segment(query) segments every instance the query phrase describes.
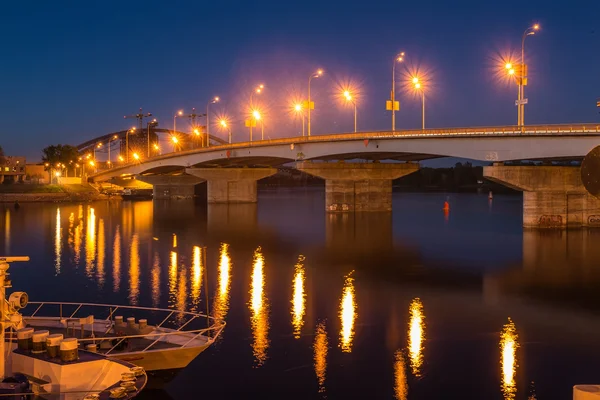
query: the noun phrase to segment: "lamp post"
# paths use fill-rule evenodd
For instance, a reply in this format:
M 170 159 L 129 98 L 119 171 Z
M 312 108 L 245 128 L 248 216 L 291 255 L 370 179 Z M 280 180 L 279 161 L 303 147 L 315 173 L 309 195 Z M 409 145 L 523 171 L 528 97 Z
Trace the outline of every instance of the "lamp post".
M 175 134 L 176 130 L 176 118 L 183 115 L 183 110 L 179 110 L 178 112 L 174 114 L 173 121 L 173 134 Z
M 519 77 L 520 75 L 519 84 L 519 89 L 517 105 L 518 105 L 518 123 L 520 127 L 524 126 L 524 106 L 526 101 L 524 93 L 524 88 L 527 84 L 527 66 L 525 63 L 525 57 L 524 46 L 526 37 L 530 35 L 534 35 L 540 28 L 539 24 L 534 24 L 534 25 L 526 29 L 523 34 L 522 39 L 521 55 Z
M 220 119 L 219 124 L 222 128 L 227 129 L 228 133 L 228 139 L 230 145 L 232 142 L 232 133 L 231 128 L 228 124 L 226 120 L 227 119 Z
M 173 147 L 173 152 L 176 152 L 176 147 L 179 142 L 178 138 L 177 137 L 173 135 L 172 137 Z
M 109 138 L 108 145 L 108 162 L 110 168 L 112 164 L 111 157 L 111 140 L 116 140 L 118 139 L 118 135 L 114 135 L 110 140 Z
M 393 64 L 392 75 L 392 80 L 391 99 L 387 105 L 386 103 L 386 109 L 391 110 L 392 114 L 392 131 L 395 131 L 395 112 L 399 110 L 399 102 L 395 100 L 395 89 L 396 85 L 395 80 L 395 70 L 397 62 L 404 62 L 405 52 L 400 52 L 395 56 Z
M 207 103 L 206 123 L 206 147 L 209 147 L 209 129 L 210 125 L 209 120 L 209 108 L 210 104 L 212 104 L 216 103 L 220 101 L 220 99 L 219 97 L 215 97 Z
M 264 88 L 264 84 L 261 84 L 257 86 L 253 92 L 251 92 L 250 97 L 250 107 L 253 108 L 253 95 L 254 93 L 259 94 L 261 94 Z
M 299 103 L 294 105 L 294 109 L 297 114 L 300 114 L 302 122 L 302 135 L 304 138 L 305 134 L 305 128 L 304 117 L 303 108 L 302 104 Z
M 314 103 L 311 102 L 310 91 L 310 86 L 312 79 L 312 78 L 316 78 L 322 76 L 323 72 L 320 68 L 316 73 L 314 73 L 309 76 L 308 85 L 308 98 L 307 102 L 306 107 L 308 111 L 307 135 L 308 136 L 310 137 L 311 133 L 311 109 L 314 109 Z
M 351 95 L 350 91 L 346 90 L 343 94 L 346 100 L 347 101 L 352 103 L 354 107 L 354 131 L 356 134 L 357 130 L 357 107 L 356 102 L 352 95 Z
M 150 152 L 150 128 L 158 125 L 156 118 L 147 123 L 147 158 L 149 159 L 151 155 Z
M 131 132 L 135 132 L 136 128 L 135 127 L 131 127 L 133 128 L 127 130 L 126 135 L 126 161 L 128 164 L 129 160 L 129 144 L 128 139 L 130 131 Z
M 421 91 L 422 96 L 422 130 L 426 129 L 425 128 L 425 101 L 424 90 L 420 81 L 418 77 L 413 77 L 412 81 L 414 85 L 415 89 Z
M 264 125 L 261 114 L 259 110 L 253 110 L 252 115 L 255 121 L 260 121 L 261 125 L 261 140 L 264 140 Z
M 97 143 L 97 144 L 95 147 L 94 145 L 93 156 L 94 161 L 96 161 L 96 151 L 97 147 L 98 149 L 102 147 L 102 143 Z

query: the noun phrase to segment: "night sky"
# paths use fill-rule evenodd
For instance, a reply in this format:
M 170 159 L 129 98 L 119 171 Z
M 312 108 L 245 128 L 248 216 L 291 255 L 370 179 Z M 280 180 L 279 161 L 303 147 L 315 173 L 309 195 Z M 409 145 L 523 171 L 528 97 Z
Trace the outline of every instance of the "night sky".
M 1 111 L 0 144 L 8 155 L 26 155 L 30 161 L 40 160 L 40 149 L 50 144 L 78 144 L 96 136 L 133 126 L 136 120 L 123 120 L 123 115 L 136 113 L 140 106 L 157 117 L 161 127 L 171 128 L 176 110 L 206 109 L 207 100 L 216 95 L 223 99 L 212 111 L 232 118 L 234 140 L 246 140 L 249 131 L 242 126 L 250 92 L 257 83 L 265 83 L 266 91 L 256 99 L 265 113 L 265 135 L 272 138 L 300 134 L 301 124 L 288 110 L 291 97 L 305 97 L 308 76 L 318 68 L 325 69 L 325 77 L 313 80 L 311 93 L 316 106 L 312 119 L 312 134 L 353 131 L 353 110 L 335 97 L 347 82 L 359 91 L 358 130 L 390 130 L 391 114 L 384 109 L 390 91 L 392 59 L 398 51 L 407 51 L 407 66 L 427 74 L 426 97 L 426 127 L 444 127 L 516 124 L 516 85 L 497 75 L 498 55 L 519 54 L 522 31 L 537 21 L 543 30 L 526 40 L 526 58 L 531 76 L 527 89 L 526 124 L 543 123 L 600 122 L 596 101 L 600 94 L 600 1 L 488 1 L 468 2 L 430 1 L 246 1 L 141 2 L 127 1 L 48 2 L 39 0 L 30 2 L 3 2 L 0 14 L 1 61 L 0 66 Z M 420 128 L 421 99 L 404 88 L 401 76 L 396 90 L 402 109 L 397 115 L 397 129 Z M 177 128 L 186 129 L 187 120 L 179 120 Z M 399 64 L 396 71 L 400 74 L 405 68 Z

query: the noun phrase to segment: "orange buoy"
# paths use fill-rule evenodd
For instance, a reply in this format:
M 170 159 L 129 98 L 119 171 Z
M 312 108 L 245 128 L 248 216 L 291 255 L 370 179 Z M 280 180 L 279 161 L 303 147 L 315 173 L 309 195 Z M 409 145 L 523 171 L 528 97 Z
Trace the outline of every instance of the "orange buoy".
M 449 205 L 448 201 L 445 201 L 444 204 L 443 210 L 445 211 L 449 211 L 450 208 Z

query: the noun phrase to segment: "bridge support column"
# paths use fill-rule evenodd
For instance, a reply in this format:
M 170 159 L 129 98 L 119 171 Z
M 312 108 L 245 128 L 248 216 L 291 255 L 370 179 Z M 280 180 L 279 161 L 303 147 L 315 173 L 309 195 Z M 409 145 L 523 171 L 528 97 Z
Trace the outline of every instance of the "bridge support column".
M 156 199 L 184 198 L 193 198 L 195 194 L 195 186 L 204 181 L 195 176 L 187 175 L 151 175 L 149 176 L 139 176 L 137 179 L 153 186 L 153 198 Z
M 417 171 L 419 167 L 419 163 L 322 163 L 302 162 L 297 164 L 298 169 L 311 175 L 319 177 L 326 181 L 326 211 L 331 212 L 392 211 L 392 180 L 396 179 Z
M 189 174 L 207 181 L 207 203 L 257 203 L 257 181 L 261 179 L 275 174 L 278 170 L 274 168 L 189 168 L 185 170 Z
M 575 228 L 600 226 L 600 201 L 586 191 L 581 181 L 579 167 L 539 166 L 511 166 L 496 165 L 484 168 L 484 177 L 493 181 L 523 192 L 523 228 Z

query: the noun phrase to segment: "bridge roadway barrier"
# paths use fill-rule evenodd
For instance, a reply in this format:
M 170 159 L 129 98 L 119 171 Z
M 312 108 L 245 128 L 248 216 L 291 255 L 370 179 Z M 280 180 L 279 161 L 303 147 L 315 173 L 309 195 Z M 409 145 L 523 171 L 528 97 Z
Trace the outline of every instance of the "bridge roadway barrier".
M 138 176 L 137 179 L 153 186 L 153 198 L 156 199 L 183 198 L 193 198 L 195 194 L 195 186 L 204 181 L 197 177 L 183 174 L 181 175 L 154 175 Z
M 277 168 L 239 168 L 187 168 L 186 173 L 193 176 L 207 181 L 207 203 L 257 203 L 257 181 L 263 178 L 273 175 L 277 172 Z
M 580 167 L 546 166 L 505 166 L 497 163 L 492 166 L 484 167 L 484 177 L 493 181 L 523 192 L 523 228 L 567 228 L 600 227 L 600 200 L 589 194 L 583 185 L 580 174 Z
M 325 207 L 328 212 L 392 211 L 392 180 L 402 177 L 417 171 L 419 167 L 419 163 L 347 163 L 343 162 L 329 163 L 324 162 L 316 163 L 305 161 L 296 164 L 296 168 L 308 174 L 322 178 L 326 181 L 326 202 Z

